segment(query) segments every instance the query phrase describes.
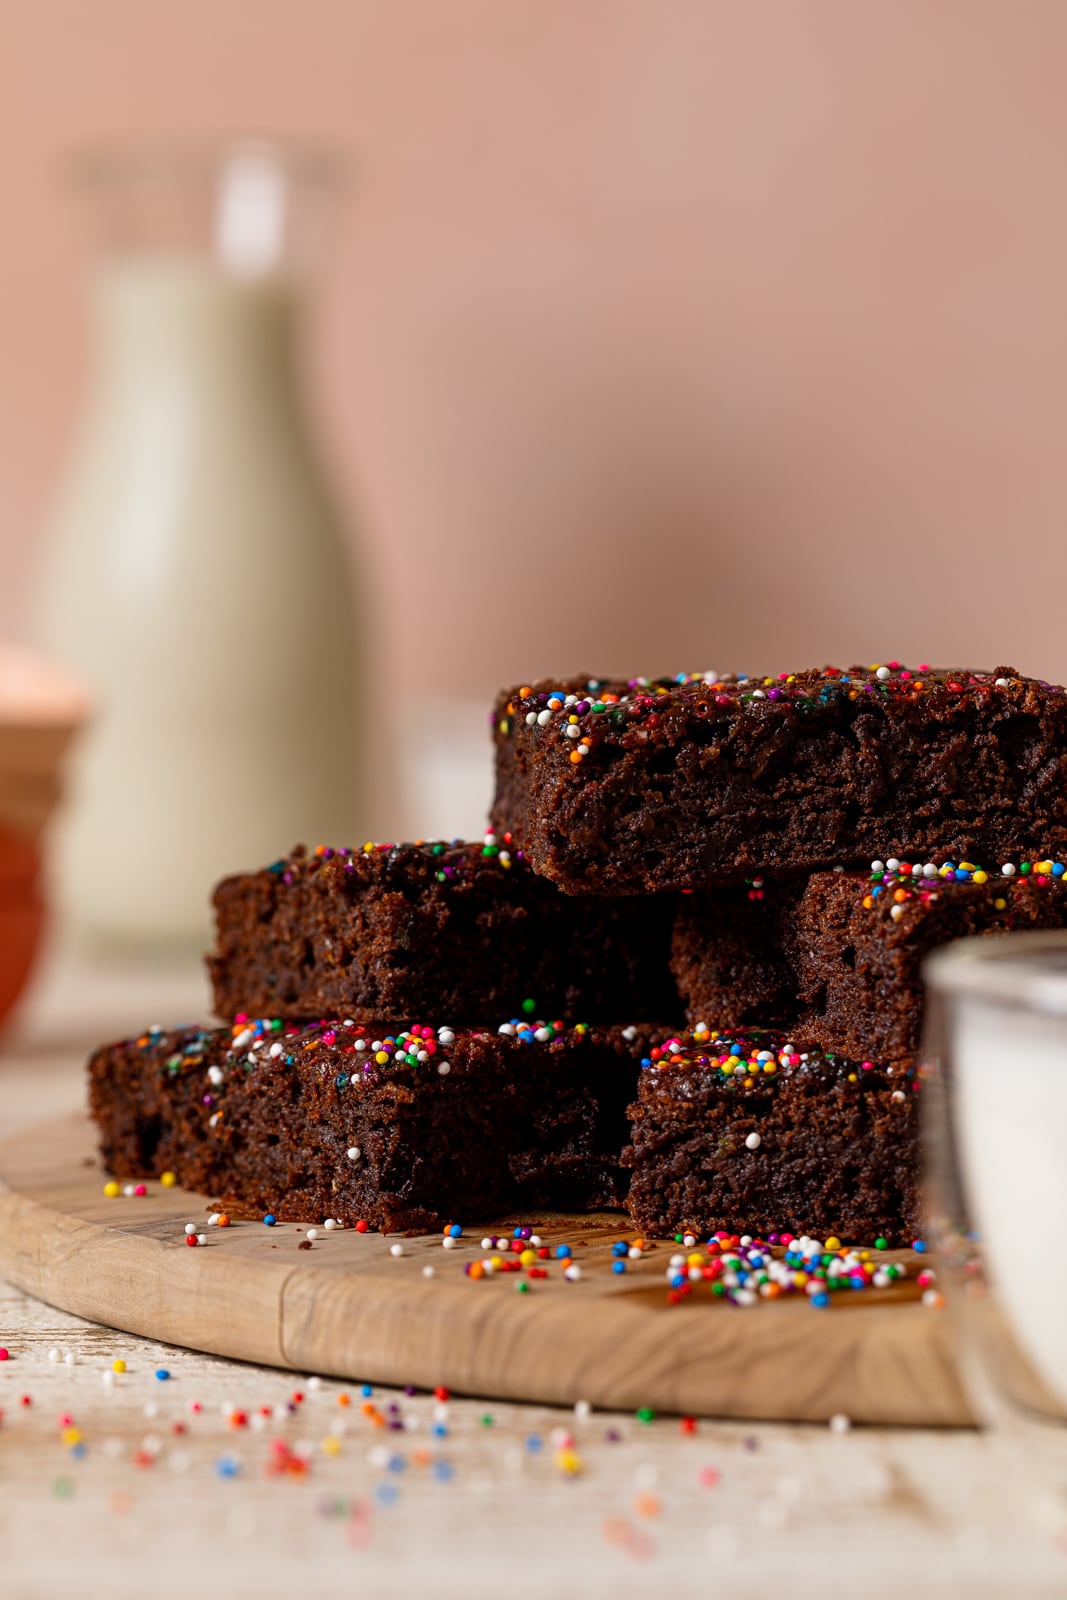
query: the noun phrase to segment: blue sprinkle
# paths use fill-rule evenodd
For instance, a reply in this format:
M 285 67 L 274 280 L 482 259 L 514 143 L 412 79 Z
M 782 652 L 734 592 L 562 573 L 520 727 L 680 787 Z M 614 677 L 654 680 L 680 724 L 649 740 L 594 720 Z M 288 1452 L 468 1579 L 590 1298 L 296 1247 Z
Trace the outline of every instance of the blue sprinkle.
M 969 872 L 962 869 L 957 869 L 954 874 L 954 878 L 958 881 L 969 881 L 971 876 Z
M 921 1240 L 914 1240 L 912 1247 L 916 1253 L 925 1253 L 927 1249 L 927 1245 L 925 1241 Z
M 623 1241 L 618 1241 L 612 1247 L 612 1252 L 614 1256 L 624 1256 L 628 1255 L 628 1245 Z
M 361 1386 L 361 1396 L 364 1398 L 370 1398 L 373 1393 L 373 1389 L 371 1385 L 366 1383 Z
M 572 1256 L 572 1250 L 570 1246 L 565 1244 L 561 1244 L 557 1248 L 555 1252 L 557 1259 L 564 1259 Z
M 1052 869 L 1052 875 L 1056 877 L 1062 876 L 1065 869 L 1063 863 L 1054 863 Z
M 69 1448 L 69 1454 L 76 1459 L 84 1459 L 87 1453 L 87 1445 L 82 1440 Z
M 276 1218 L 273 1214 L 269 1213 L 263 1216 L 263 1222 L 265 1226 L 272 1227 L 276 1224 Z
M 451 1462 L 443 1459 L 434 1461 L 431 1468 L 433 1475 L 438 1481 L 445 1482 L 449 1481 L 454 1475 L 454 1468 Z
M 828 1307 L 830 1303 L 830 1295 L 825 1291 L 819 1291 L 811 1297 L 811 1303 L 815 1308 L 820 1309 Z
M 543 1448 L 543 1441 L 541 1436 L 537 1434 L 528 1434 L 525 1440 L 525 1448 L 531 1453 L 537 1453 Z
M 398 1455 L 391 1456 L 386 1464 L 388 1471 L 394 1474 L 399 1474 L 406 1470 L 407 1463 L 405 1457 Z
M 241 1463 L 239 1458 L 231 1453 L 225 1453 L 216 1460 L 215 1469 L 218 1476 L 225 1478 L 236 1478 L 241 1472 Z
M 375 1491 L 375 1497 L 380 1505 L 389 1506 L 395 1503 L 399 1495 L 399 1491 L 396 1485 L 390 1481 L 386 1480 L 376 1486 Z
M 171 1375 L 168 1369 L 161 1367 L 156 1369 L 155 1374 L 156 1380 L 164 1381 L 168 1380 Z
M 669 1280 L 671 1287 L 676 1288 L 682 1287 L 687 1281 L 686 1275 L 679 1273 L 675 1273 Z
M 437 1438 L 443 1438 L 448 1436 L 448 1426 L 442 1422 L 437 1422 L 432 1425 L 431 1431 L 432 1435 Z
M 625 1260 L 621 1259 L 616 1259 L 612 1265 L 612 1269 L 615 1274 L 624 1274 L 627 1269 L 627 1264 Z
M 459 1224 L 454 1224 L 449 1227 L 448 1232 L 449 1236 L 453 1238 L 458 1238 L 462 1236 L 462 1228 Z

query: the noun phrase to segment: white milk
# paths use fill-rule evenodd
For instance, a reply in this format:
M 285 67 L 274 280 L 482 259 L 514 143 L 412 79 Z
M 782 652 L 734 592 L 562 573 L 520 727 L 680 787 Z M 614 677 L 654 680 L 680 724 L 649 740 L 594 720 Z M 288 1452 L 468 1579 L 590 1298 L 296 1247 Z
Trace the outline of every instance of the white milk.
M 1050 1389 L 1067 1405 L 1067 1274 L 1056 1264 L 1057 1242 L 1067 1210 L 1067 1019 L 989 1005 L 962 996 L 957 1000 L 951 1050 L 956 1086 L 956 1126 L 966 1198 L 982 1242 L 983 1257 L 1000 1305 L 1023 1351 Z
M 346 552 L 302 418 L 295 372 L 296 308 L 293 289 L 279 276 L 242 279 L 196 257 L 124 259 L 103 268 L 96 289 L 97 360 L 87 419 L 54 532 L 39 635 L 56 656 L 81 672 L 95 692 L 97 716 L 78 753 L 70 810 L 59 841 L 57 891 L 81 928 L 110 937 L 202 941 L 207 937 L 209 888 L 222 873 L 266 864 L 297 842 L 360 843 L 365 829 L 357 785 L 355 617 Z

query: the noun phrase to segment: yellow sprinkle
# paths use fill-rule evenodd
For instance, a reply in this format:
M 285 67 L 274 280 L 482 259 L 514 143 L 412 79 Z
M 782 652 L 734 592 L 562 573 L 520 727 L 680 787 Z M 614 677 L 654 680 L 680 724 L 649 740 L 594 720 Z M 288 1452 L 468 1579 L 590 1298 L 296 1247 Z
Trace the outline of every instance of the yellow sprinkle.
M 828 1252 L 836 1251 L 841 1248 L 841 1241 L 835 1236 L 831 1236 L 825 1240 L 825 1250 Z
M 126 1372 L 126 1364 L 123 1358 L 116 1358 L 112 1363 L 112 1371 L 117 1374 L 121 1374 Z
M 70 1447 L 76 1445 L 82 1441 L 83 1436 L 82 1432 L 78 1427 L 70 1426 L 63 1429 L 61 1435 L 62 1442 L 65 1446 Z
M 503 1258 L 499 1255 L 490 1256 L 490 1264 L 494 1270 L 500 1270 L 504 1264 Z
M 328 1435 L 321 1441 L 321 1448 L 324 1454 L 335 1457 L 340 1454 L 342 1447 L 341 1440 L 334 1435 Z
M 363 849 L 364 853 L 374 852 L 375 844 L 371 841 L 369 841 L 364 843 Z
M 973 873 L 973 881 L 976 883 L 983 884 L 988 881 L 988 874 L 984 871 L 978 870 Z
M 569 1475 L 574 1475 L 582 1472 L 582 1461 L 575 1451 L 571 1449 L 561 1449 L 556 1456 L 556 1463 L 560 1470 Z
M 103 1187 L 103 1192 L 106 1197 L 111 1198 L 117 1198 L 121 1193 L 121 1186 L 116 1180 L 109 1180 Z
M 687 1264 L 692 1267 L 698 1267 L 704 1265 L 704 1258 L 699 1252 L 692 1252 L 687 1257 Z
M 382 1065 L 386 1064 L 390 1058 L 388 1053 L 383 1050 L 377 1052 L 375 1055 L 375 1060 L 377 1064 Z
M 960 870 L 968 871 L 973 873 L 976 869 L 974 864 L 964 861 L 960 863 Z
M 162 1186 L 168 1188 L 176 1186 L 178 1180 L 176 1174 L 169 1170 L 162 1173 L 160 1180 Z
M 519 1257 L 520 1264 L 524 1267 L 530 1267 L 535 1265 L 537 1261 L 537 1255 L 535 1250 L 531 1249 L 527 1249 L 520 1252 Z
M 774 1074 L 777 1070 L 777 1064 L 773 1061 L 768 1061 L 763 1064 L 763 1071 L 767 1074 Z
M 999 911 L 1006 909 L 1007 901 L 1003 898 L 997 898 L 994 902 L 994 907 Z
M 850 1073 L 848 1076 L 848 1081 L 853 1083 L 857 1081 L 857 1075 L 854 1073 Z

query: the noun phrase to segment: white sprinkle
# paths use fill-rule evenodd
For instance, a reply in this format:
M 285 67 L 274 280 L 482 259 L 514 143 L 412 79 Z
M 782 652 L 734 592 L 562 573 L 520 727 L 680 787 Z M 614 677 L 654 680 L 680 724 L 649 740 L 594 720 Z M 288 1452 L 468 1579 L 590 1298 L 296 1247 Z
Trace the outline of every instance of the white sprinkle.
M 902 1102 L 906 1099 L 904 1092 L 899 1090 L 894 1090 L 891 1096 L 891 1100 L 897 1102 Z
M 446 1061 L 440 1061 L 437 1066 L 437 1071 L 440 1076 L 445 1076 L 449 1074 L 451 1069 L 450 1064 Z
M 442 1247 L 447 1250 L 451 1250 L 455 1248 L 459 1242 L 450 1235 L 446 1235 L 442 1240 Z
M 995 681 L 995 686 L 1000 687 L 1006 687 L 1010 685 L 1010 680 L 1006 678 L 997 678 Z
M 928 1308 L 940 1306 L 941 1301 L 941 1297 L 938 1290 L 931 1287 L 924 1291 L 921 1298 L 921 1303 Z
M 132 1184 L 128 1184 L 123 1187 L 123 1195 L 126 1197 L 133 1197 L 135 1194 L 135 1186 Z
M 1001 870 L 1001 874 L 1006 877 L 1011 877 L 1015 875 L 1016 869 L 1014 865 L 1010 862 L 1002 865 Z
M 143 1409 L 143 1413 L 147 1418 L 152 1419 L 158 1415 L 159 1407 L 157 1401 L 151 1400 L 144 1404 Z
M 637 1036 L 637 1030 L 635 1026 L 631 1025 L 622 1030 L 622 1037 L 628 1041 L 632 1041 Z
M 453 1042 L 455 1037 L 454 1032 L 448 1027 L 438 1029 L 438 1041 L 442 1044 L 449 1044 Z
M 531 726 L 537 723 L 537 713 L 531 711 L 525 715 L 525 722 L 527 726 Z
M 221 1116 L 221 1112 L 214 1112 L 209 1119 L 209 1126 L 213 1127 L 216 1126 Z
M 482 1238 L 481 1243 L 481 1247 L 483 1251 L 487 1251 L 493 1248 L 493 1240 L 487 1236 Z
M 214 1212 L 209 1215 L 207 1220 L 209 1226 L 217 1225 L 218 1221 L 219 1213 Z
M 197 1225 L 190 1223 L 185 1225 L 184 1231 L 186 1235 L 193 1235 L 197 1233 Z
M 690 1232 L 688 1232 L 683 1235 L 683 1243 L 686 1248 L 691 1248 L 696 1245 L 697 1241 L 696 1236 Z
M 354 1041 L 354 1048 L 356 1052 L 364 1052 L 367 1047 L 367 1042 L 365 1038 L 361 1037 Z
M 574 1412 L 577 1419 L 584 1421 L 588 1419 L 592 1412 L 592 1407 L 589 1401 L 584 1400 L 580 1400 L 575 1403 Z
M 675 1253 L 670 1256 L 669 1261 L 670 1268 L 680 1267 L 686 1265 L 685 1256 L 679 1253 Z
M 497 1028 L 498 1035 L 505 1036 L 514 1037 L 516 1033 L 516 1029 L 514 1025 L 510 1023 L 503 1023 Z
M 346 1152 L 347 1158 L 350 1162 L 355 1162 L 359 1160 L 361 1156 L 361 1148 L 357 1145 L 353 1145 L 348 1148 Z
M 633 1245 L 628 1249 L 627 1255 L 630 1260 L 638 1260 L 642 1258 L 643 1253 L 639 1246 Z
M 766 699 L 765 691 L 758 689 L 753 692 L 752 698 Z
M 404 1253 L 404 1248 L 402 1243 L 397 1242 L 390 1246 L 390 1254 L 394 1257 L 401 1257 Z
M 912 876 L 916 878 L 920 878 L 924 875 L 924 870 L 923 866 L 919 864 L 912 865 L 911 872 Z
M 898 858 L 890 858 L 886 864 L 887 870 L 893 874 L 899 870 L 901 863 Z
M 213 1064 L 208 1070 L 209 1081 L 215 1086 L 221 1085 L 224 1080 L 224 1075 L 221 1068 Z
M 244 1050 L 253 1041 L 253 1029 L 245 1028 L 233 1039 L 231 1048 L 235 1051 Z
M 541 726 L 547 725 L 552 719 L 553 712 L 550 708 L 546 708 L 536 715 L 536 722 Z
M 904 909 L 903 905 L 897 904 L 892 906 L 890 912 L 891 918 L 895 921 L 899 920 L 904 914 Z
M 753 1151 L 759 1148 L 762 1142 L 761 1135 L 757 1132 L 752 1132 L 746 1138 L 745 1142 L 746 1148 Z
M 890 678 L 891 672 L 889 668 L 885 666 L 882 666 L 877 669 L 876 676 L 879 681 L 884 681 Z
M 939 876 L 937 866 L 932 863 L 925 863 L 922 870 L 923 877 L 929 879 L 935 879 Z
M 101 1375 L 103 1386 L 108 1389 L 114 1388 L 116 1379 L 116 1374 L 110 1369 L 105 1369 Z
M 307 1389 L 312 1392 L 318 1392 L 322 1387 L 322 1378 L 316 1375 L 312 1375 L 307 1379 L 306 1384 Z
M 546 1042 L 552 1038 L 553 1034 L 551 1029 L 542 1027 L 535 1031 L 534 1037 L 537 1042 Z
M 870 867 L 871 872 L 874 873 L 884 872 L 885 866 L 881 860 L 876 859 L 871 862 Z
M 582 1268 L 576 1263 L 572 1263 L 564 1270 L 564 1277 L 567 1281 L 574 1282 L 579 1281 L 582 1275 Z
M 435 1269 L 431 1264 L 427 1264 L 422 1269 L 422 1274 L 424 1278 L 432 1278 L 435 1274 Z
M 842 1435 L 850 1431 L 851 1425 L 851 1420 L 845 1413 L 835 1413 L 829 1420 L 829 1428 L 832 1433 L 838 1435 Z
M 327 1231 L 333 1231 L 337 1226 L 336 1220 L 332 1218 L 326 1218 L 323 1222 L 323 1228 Z
M 58 1347 L 51 1347 L 47 1354 L 47 1358 L 50 1363 L 57 1364 L 62 1360 L 62 1353 Z
M 206 1245 L 208 1241 L 206 1234 L 201 1233 L 197 1235 L 198 1245 Z
M 274 1042 L 270 1047 L 268 1053 L 269 1057 L 275 1059 L 282 1055 L 284 1047 L 278 1042 Z
M 307 1239 L 313 1242 L 320 1236 L 317 1228 L 312 1227 L 307 1230 L 306 1235 Z

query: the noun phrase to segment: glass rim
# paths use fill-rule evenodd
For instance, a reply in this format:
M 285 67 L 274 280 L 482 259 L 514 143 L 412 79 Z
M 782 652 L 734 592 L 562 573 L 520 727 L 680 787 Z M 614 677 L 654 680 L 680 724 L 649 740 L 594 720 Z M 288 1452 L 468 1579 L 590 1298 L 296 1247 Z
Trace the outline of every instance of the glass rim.
M 211 184 L 216 181 L 236 159 L 260 159 L 273 165 L 283 176 L 294 181 L 323 188 L 336 187 L 345 180 L 349 167 L 344 157 L 335 149 L 264 137 L 236 137 L 198 143 L 168 142 L 164 140 L 129 141 L 93 144 L 69 152 L 63 162 L 63 174 L 75 189 L 89 191 L 159 181 Z
M 1012 932 L 1001 936 L 978 935 L 953 942 L 925 959 L 922 969 L 924 981 L 935 995 L 966 999 L 988 1006 L 1067 1017 L 1067 929 Z

